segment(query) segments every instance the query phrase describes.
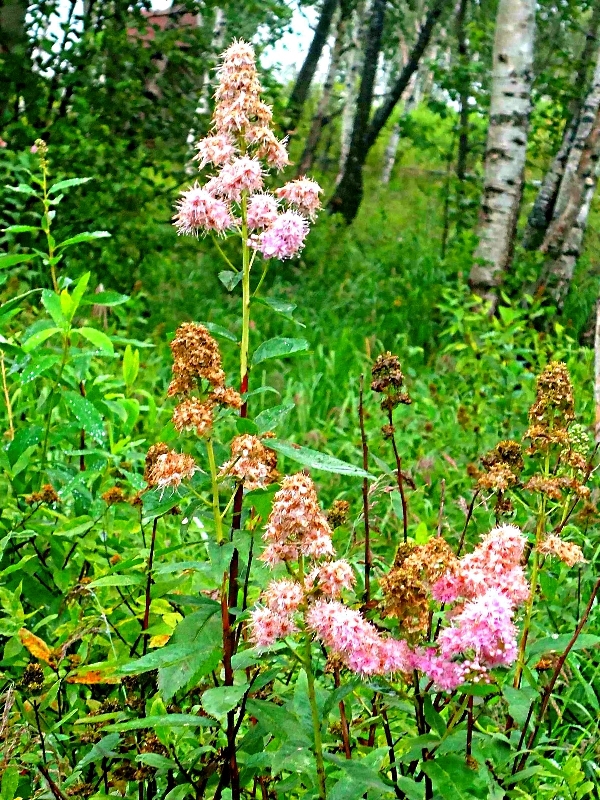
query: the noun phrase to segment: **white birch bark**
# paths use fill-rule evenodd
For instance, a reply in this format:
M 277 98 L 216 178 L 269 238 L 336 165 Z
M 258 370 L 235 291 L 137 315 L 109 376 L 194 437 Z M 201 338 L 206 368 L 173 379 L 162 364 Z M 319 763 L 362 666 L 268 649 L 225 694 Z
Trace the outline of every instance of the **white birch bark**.
M 362 68 L 365 25 L 368 20 L 368 12 L 370 4 L 365 0 L 361 0 L 353 13 L 350 25 L 351 29 L 351 40 L 344 56 L 345 68 L 344 93 L 343 101 L 344 103 L 341 122 L 341 142 L 338 174 L 336 180 L 336 187 L 341 181 L 350 146 L 354 117 L 355 107 L 359 86 L 359 80 Z
M 484 189 L 478 230 L 479 242 L 470 276 L 470 284 L 477 293 L 490 299 L 495 297 L 495 290 L 511 262 L 514 238 L 522 196 L 523 180 L 529 123 L 535 26 L 535 0 L 499 0 L 494 44 L 491 106 L 486 151 Z
M 582 247 L 591 205 L 597 185 L 600 154 L 600 48 L 591 87 L 582 108 L 579 122 L 565 167 L 556 202 L 552 221 L 549 226 L 543 243 L 540 249 L 551 256 L 551 260 L 547 266 L 544 274 L 548 285 L 548 291 L 560 308 L 564 303 Z
M 331 48 L 330 60 L 320 99 L 306 141 L 304 151 L 299 163 L 298 174 L 302 175 L 310 169 L 314 161 L 315 152 L 321 136 L 321 132 L 331 104 L 336 77 L 338 73 L 346 40 L 348 25 L 348 19 L 341 18 L 341 14 L 335 16 L 333 27 L 336 32 L 334 42 Z

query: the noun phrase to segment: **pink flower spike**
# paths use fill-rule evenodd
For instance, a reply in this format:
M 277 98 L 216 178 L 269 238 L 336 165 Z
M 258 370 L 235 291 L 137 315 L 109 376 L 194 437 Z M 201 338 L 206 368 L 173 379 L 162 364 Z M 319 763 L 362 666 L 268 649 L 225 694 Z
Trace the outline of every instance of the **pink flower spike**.
M 208 164 L 212 164 L 216 166 L 221 166 L 233 158 L 236 153 L 236 149 L 230 136 L 223 134 L 216 134 L 218 135 L 208 136 L 199 141 L 196 145 L 198 153 L 194 158 L 199 161 L 199 170 Z
M 276 581 L 272 581 L 263 594 L 262 598 L 268 608 L 275 613 L 288 614 L 296 611 L 304 599 L 304 592 L 302 584 L 286 579 Z
M 340 596 L 343 589 L 351 589 L 355 582 L 355 577 L 350 565 L 346 560 L 340 559 L 341 560 L 331 561 L 324 564 L 317 570 L 315 576 L 319 589 L 325 594 L 334 598 Z
M 247 213 L 247 222 L 249 230 L 254 230 L 267 228 L 277 219 L 278 213 L 278 201 L 273 195 L 266 193 L 258 193 L 251 196 L 248 204 Z
M 302 213 L 313 219 L 317 210 L 321 207 L 319 195 L 323 191 L 317 182 L 309 178 L 304 177 L 297 180 L 291 181 L 276 191 L 277 196 L 281 199 L 285 200 L 291 205 L 295 207 Z
M 296 212 L 292 211 L 286 211 L 278 216 L 274 223 L 255 240 L 250 243 L 259 250 L 265 258 L 275 257 L 281 259 L 290 258 L 298 253 L 303 248 L 309 228 L 306 219 Z
M 298 629 L 290 615 L 277 613 L 268 608 L 258 607 L 251 612 L 250 633 L 250 638 L 255 646 L 262 649 L 270 646 L 278 640 L 294 633 Z
M 241 201 L 242 191 L 252 192 L 259 191 L 263 185 L 263 171 L 260 162 L 256 159 L 244 155 L 224 165 L 218 177 L 219 192 L 230 200 Z
M 183 192 L 177 204 L 177 214 L 173 217 L 175 226 L 179 234 L 198 235 L 199 230 L 222 232 L 232 227 L 234 223 L 229 207 L 224 201 L 215 197 L 204 188 L 196 185 L 189 190 Z

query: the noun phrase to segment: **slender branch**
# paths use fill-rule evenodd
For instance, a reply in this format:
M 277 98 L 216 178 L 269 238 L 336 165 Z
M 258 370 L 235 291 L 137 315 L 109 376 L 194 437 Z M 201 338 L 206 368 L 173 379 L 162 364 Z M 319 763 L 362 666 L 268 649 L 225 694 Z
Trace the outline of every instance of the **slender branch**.
M 370 578 L 372 562 L 370 543 L 369 497 L 369 487 L 368 478 L 364 477 L 362 485 L 363 509 L 364 528 L 365 532 L 364 579 L 365 588 L 364 595 L 364 601 L 366 605 L 370 600 Z M 368 473 L 368 459 L 369 453 L 364 421 L 364 377 L 361 373 L 359 387 L 359 421 L 362 447 L 363 469 Z
M 4 351 L 0 349 L 0 361 L 2 380 L 3 392 L 6 404 L 9 427 L 7 434 L 8 438 L 12 441 L 14 438 L 15 433 L 11 401 L 8 389 L 5 364 Z
M 149 626 L 149 621 L 151 600 L 152 573 L 157 527 L 159 517 L 154 517 L 149 556 L 147 568 L 147 579 L 145 597 L 145 608 L 142 623 L 142 631 L 146 631 Z M 143 650 L 145 655 L 147 648 L 147 638 L 145 636 Z
M 402 507 L 403 525 L 403 540 L 405 544 L 408 539 L 408 507 L 404 489 L 404 484 L 402 472 L 402 462 L 397 447 L 394 430 L 392 409 L 388 407 L 388 415 L 390 430 L 390 434 L 396 465 L 396 470 L 398 487 L 400 494 Z

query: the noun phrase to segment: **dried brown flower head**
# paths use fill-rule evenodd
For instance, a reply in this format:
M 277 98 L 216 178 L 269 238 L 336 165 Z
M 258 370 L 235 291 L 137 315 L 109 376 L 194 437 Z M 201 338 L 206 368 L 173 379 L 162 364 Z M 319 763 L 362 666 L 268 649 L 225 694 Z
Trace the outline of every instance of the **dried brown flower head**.
M 213 404 L 207 401 L 203 402 L 193 396 L 185 399 L 176 406 L 173 413 L 172 420 L 175 428 L 179 433 L 194 429 L 199 437 L 201 437 L 210 432 L 213 421 Z
M 241 408 L 243 402 L 240 393 L 231 387 L 221 386 L 216 386 L 210 394 L 209 399 L 211 402 L 236 409 Z
M 495 514 L 497 518 L 501 516 L 511 515 L 514 511 L 514 507 L 512 501 L 508 498 L 499 493 L 496 502 L 494 509 Z
M 150 475 L 159 457 L 168 453 L 170 448 L 164 443 L 160 442 L 151 446 L 148 451 L 145 460 L 144 481 L 149 482 L 150 480 Z
M 177 488 L 183 480 L 191 478 L 197 470 L 196 464 L 192 456 L 174 451 L 167 448 L 167 452 L 162 452 L 153 459 L 152 464 L 147 470 L 147 478 L 145 472 L 145 479 L 150 487 L 166 488 L 167 487 Z
M 503 440 L 498 443 L 495 448 L 485 455 L 481 460 L 483 465 L 488 469 L 497 464 L 503 464 L 511 468 L 517 474 L 523 470 L 524 464 L 522 454 L 522 448 L 520 444 L 513 440 Z
M 260 488 L 264 488 L 269 484 L 274 482 L 278 479 L 277 466 L 277 454 L 265 446 L 259 437 L 248 434 L 242 434 L 234 438 L 231 444 L 231 459 L 223 464 L 220 471 L 220 477 L 233 477 L 240 481 L 248 491 Z
M 488 471 L 480 476 L 477 482 L 477 486 L 482 489 L 501 493 L 518 484 L 518 478 L 508 465 L 501 463 L 497 463 L 490 467 Z
M 124 490 L 116 486 L 112 487 L 102 494 L 102 499 L 110 506 L 119 503 L 123 503 L 127 502 Z
M 54 488 L 51 484 L 46 484 L 41 487 L 40 491 L 31 493 L 25 497 L 26 503 L 29 505 L 33 505 L 41 503 L 49 505 L 55 503 L 60 502 L 60 498 Z
M 20 687 L 27 690 L 32 693 L 36 694 L 42 690 L 44 681 L 44 674 L 43 669 L 39 663 L 35 662 L 31 662 L 26 666 L 19 683 Z
M 410 404 L 412 401 L 406 392 L 401 392 L 404 381 L 404 376 L 401 370 L 399 358 L 388 351 L 377 358 L 372 370 L 372 377 L 371 388 L 374 392 L 386 395 L 381 404 L 382 409 L 390 411 L 401 404 Z
M 523 488 L 533 492 L 546 495 L 550 499 L 558 501 L 562 500 L 562 491 L 572 491 L 580 497 L 587 499 L 590 494 L 589 488 L 580 483 L 577 479 L 569 476 L 563 475 L 549 477 L 539 474 L 535 474 L 529 479 Z
M 327 513 L 327 519 L 333 530 L 345 524 L 348 519 L 350 506 L 349 502 L 344 500 L 335 500 Z
M 398 618 L 406 632 L 413 634 L 420 633 L 427 630 L 429 619 L 429 587 L 444 573 L 458 562 L 446 541 L 440 537 L 431 539 L 424 545 L 403 544 L 398 548 L 392 569 L 380 581 L 385 600 L 385 612 L 387 616 Z
M 174 360 L 173 367 L 173 377 L 168 390 L 168 396 L 184 395 L 196 388 L 199 380 L 206 380 L 214 387 L 222 386 L 226 378 L 222 368 L 221 354 L 217 343 L 205 326 L 195 323 L 184 323 L 177 329 L 175 337 L 170 344 Z
M 555 556 L 566 564 L 571 567 L 579 563 L 587 563 L 582 550 L 579 546 L 571 542 L 564 541 L 558 535 L 552 534 L 542 541 L 538 548 L 540 554 Z
M 65 791 L 68 797 L 88 798 L 96 793 L 96 789 L 92 783 L 80 782 L 73 785 Z
M 564 362 L 552 361 L 538 377 L 536 383 L 536 398 L 529 411 L 530 423 L 565 428 L 567 423 L 573 420 L 575 416 L 574 407 L 574 397 L 573 388 L 567 366 Z

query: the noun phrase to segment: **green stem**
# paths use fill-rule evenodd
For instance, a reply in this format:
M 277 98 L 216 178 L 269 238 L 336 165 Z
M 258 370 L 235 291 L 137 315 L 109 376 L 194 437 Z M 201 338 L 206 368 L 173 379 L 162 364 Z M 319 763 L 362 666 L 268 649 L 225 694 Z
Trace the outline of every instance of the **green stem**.
M 536 536 L 533 557 L 533 563 L 530 581 L 530 592 L 526 607 L 522 636 L 520 642 L 514 681 L 514 687 L 519 689 L 525 662 L 525 654 L 528 638 L 530 633 L 533 610 L 537 589 L 540 563 L 539 548 L 545 532 L 546 518 L 546 498 L 543 494 L 540 499 L 540 504 L 536 529 Z M 547 455 L 545 461 L 545 467 L 544 474 L 548 477 L 549 471 L 549 455 Z
M 326 800 L 326 782 L 321 729 L 321 724 L 316 700 L 314 672 L 312 666 L 312 642 L 310 634 L 306 632 L 305 637 L 305 666 L 307 674 L 308 688 L 308 693 L 311 709 L 314 734 L 314 742 L 317 772 L 320 800 Z
M 211 478 L 212 498 L 212 504 L 217 542 L 220 544 L 224 539 L 223 527 L 220 506 L 219 492 L 217 470 L 212 441 L 209 437 L 206 442 L 208 457 Z
M 44 439 L 40 463 L 40 485 L 43 478 L 47 456 L 52 415 L 54 409 L 53 398 L 60 384 L 63 372 L 67 362 L 70 343 L 68 332 L 63 339 L 63 355 L 57 378 L 53 385 L 48 397 L 49 407 L 48 415 L 45 430 Z

